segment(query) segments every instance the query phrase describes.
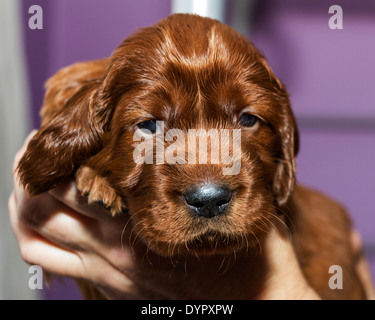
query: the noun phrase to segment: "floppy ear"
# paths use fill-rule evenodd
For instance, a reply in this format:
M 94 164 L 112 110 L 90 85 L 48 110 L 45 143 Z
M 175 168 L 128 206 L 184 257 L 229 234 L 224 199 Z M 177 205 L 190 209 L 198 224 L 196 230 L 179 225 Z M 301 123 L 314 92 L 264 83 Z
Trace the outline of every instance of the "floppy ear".
M 294 189 L 296 181 L 296 163 L 295 158 L 298 152 L 299 146 L 299 135 L 295 119 L 288 103 L 282 106 L 281 125 L 279 132 L 281 140 L 281 158 L 277 159 L 278 163 L 277 169 L 274 180 L 274 191 L 278 205 L 284 205 L 289 199 Z
M 47 91 L 43 107 L 41 112 L 43 117 L 42 126 L 29 143 L 26 151 L 21 159 L 17 168 L 21 182 L 32 195 L 39 194 L 55 187 L 63 180 L 71 175 L 83 160 L 100 151 L 102 147 L 102 138 L 106 125 L 110 121 L 111 113 L 111 108 L 108 102 L 103 97 L 102 88 L 101 88 L 107 64 L 106 59 L 95 62 L 83 63 L 66 68 L 59 72 L 47 82 Z M 94 64 L 97 69 L 93 71 Z
M 299 134 L 297 124 L 293 113 L 291 109 L 288 94 L 283 84 L 274 74 L 267 62 L 265 58 L 261 56 L 260 60 L 268 75 L 273 85 L 273 90 L 276 94 L 278 98 L 280 107 L 280 126 L 278 130 L 280 138 L 280 154 L 277 160 L 277 168 L 273 184 L 273 191 L 276 197 L 277 204 L 281 206 L 285 204 L 289 199 L 294 189 L 296 181 L 296 164 L 295 159 L 299 149 Z

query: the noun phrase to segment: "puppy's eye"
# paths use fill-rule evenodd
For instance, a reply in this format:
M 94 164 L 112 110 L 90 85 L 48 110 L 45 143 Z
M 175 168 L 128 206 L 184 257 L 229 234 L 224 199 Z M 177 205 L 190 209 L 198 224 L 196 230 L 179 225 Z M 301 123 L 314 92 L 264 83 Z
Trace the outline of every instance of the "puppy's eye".
M 151 132 L 152 134 L 156 133 L 157 126 L 156 121 L 152 120 L 145 120 L 147 121 L 143 121 L 137 124 L 137 127 L 142 130 L 147 130 Z
M 253 127 L 258 123 L 259 119 L 259 118 L 255 116 L 248 113 L 243 113 L 245 114 L 242 114 L 239 120 L 240 125 L 246 127 Z

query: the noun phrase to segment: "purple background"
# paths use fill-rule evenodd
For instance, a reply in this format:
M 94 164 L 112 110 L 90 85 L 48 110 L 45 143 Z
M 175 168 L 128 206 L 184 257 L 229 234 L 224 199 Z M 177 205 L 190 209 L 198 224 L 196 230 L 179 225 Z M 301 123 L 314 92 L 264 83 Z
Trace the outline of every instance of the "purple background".
M 375 2 L 366 0 L 338 1 L 262 0 L 256 9 L 249 37 L 265 54 L 275 72 L 285 83 L 291 96 L 292 105 L 298 119 L 301 136 L 301 149 L 298 159 L 298 177 L 300 182 L 325 192 L 342 202 L 350 212 L 356 227 L 362 234 L 366 250 L 375 276 L 375 202 L 371 202 L 375 189 L 375 100 L 373 96 L 375 88 Z M 39 125 L 38 113 L 43 97 L 43 82 L 60 68 L 75 62 L 109 56 L 119 42 L 138 28 L 153 24 L 170 13 L 170 0 L 139 0 L 135 1 L 117 0 L 35 0 L 31 1 L 23 0 L 24 20 L 28 20 L 27 8 L 33 4 L 40 4 L 44 11 L 44 30 L 29 30 L 25 22 L 25 41 L 33 103 L 33 117 L 30 121 L 35 128 Z M 55 283 L 51 289 L 44 291 L 45 297 L 51 299 L 75 299 L 81 296 L 68 279 L 66 284 Z M 342 6 L 344 14 L 344 30 L 331 30 L 328 26 L 328 8 L 334 4 Z M 232 11 L 233 0 L 228 2 L 228 12 Z

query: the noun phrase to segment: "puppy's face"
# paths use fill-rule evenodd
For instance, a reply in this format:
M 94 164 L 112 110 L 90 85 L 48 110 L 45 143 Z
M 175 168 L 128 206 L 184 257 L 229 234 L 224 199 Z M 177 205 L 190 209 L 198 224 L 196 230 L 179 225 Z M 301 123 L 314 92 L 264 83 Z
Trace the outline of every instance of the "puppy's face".
M 276 78 L 259 52 L 243 37 L 230 28 L 217 21 L 192 15 L 173 15 L 153 26 L 142 30 L 124 41 L 109 59 L 72 68 L 55 76 L 46 94 L 43 126 L 29 144 L 28 149 L 19 165 L 20 179 L 33 195 L 52 188 L 75 172 L 79 166 L 95 158 L 94 169 L 106 178 L 128 207 L 136 236 L 147 244 L 150 249 L 167 256 L 189 252 L 194 254 L 227 253 L 254 246 L 266 233 L 279 208 L 288 201 L 295 183 L 295 157 L 298 147 L 298 133 L 287 95 L 282 83 Z M 85 71 L 85 65 L 92 71 Z
M 163 255 L 171 255 L 189 252 L 196 254 L 225 253 L 256 245 L 268 231 L 273 218 L 277 215 L 276 208 L 287 200 L 294 183 L 294 164 L 296 128 L 289 108 L 288 97 L 282 85 L 273 75 L 262 56 L 243 38 L 227 27 L 212 21 L 200 20 L 193 26 L 190 21 L 173 21 L 127 40 L 114 54 L 113 72 L 107 85 L 108 95 L 114 97 L 121 87 L 124 93 L 119 94 L 111 124 L 111 134 L 108 140 L 112 184 L 124 197 L 132 219 L 135 234 L 153 250 Z M 143 163 L 134 159 L 137 153 L 143 153 Z M 138 49 L 136 55 L 128 50 L 133 47 Z M 195 134 L 203 131 L 203 136 L 198 138 Z M 152 149 L 138 149 L 142 145 Z

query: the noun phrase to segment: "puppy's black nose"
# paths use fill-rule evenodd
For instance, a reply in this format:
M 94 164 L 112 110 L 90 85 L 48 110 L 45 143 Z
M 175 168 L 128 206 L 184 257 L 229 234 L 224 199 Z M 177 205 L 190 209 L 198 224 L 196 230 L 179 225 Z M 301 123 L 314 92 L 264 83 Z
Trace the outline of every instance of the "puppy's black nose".
M 232 193 L 230 189 L 226 187 L 220 186 L 213 184 L 205 184 L 203 185 L 194 187 L 188 190 L 184 195 L 187 204 L 197 215 L 209 218 L 211 218 L 226 212 L 232 199 Z

